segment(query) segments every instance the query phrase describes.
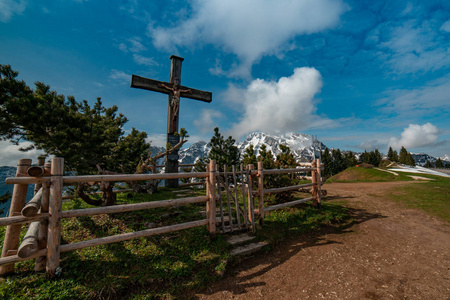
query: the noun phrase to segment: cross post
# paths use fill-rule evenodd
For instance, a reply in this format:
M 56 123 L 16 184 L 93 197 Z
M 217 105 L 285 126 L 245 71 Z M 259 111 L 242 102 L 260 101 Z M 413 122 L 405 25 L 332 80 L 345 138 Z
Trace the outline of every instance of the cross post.
M 131 87 L 153 91 L 168 94 L 168 106 L 167 129 L 167 146 L 172 147 L 180 142 L 180 138 L 178 134 L 179 120 L 179 113 L 180 97 L 188 98 L 201 101 L 208 103 L 212 101 L 212 93 L 181 86 L 181 69 L 183 58 L 173 55 L 169 58 L 171 59 L 170 82 L 164 82 L 133 75 L 132 74 Z M 178 173 L 178 149 L 166 157 L 165 168 L 165 173 Z M 178 179 L 165 180 L 166 187 L 179 187 Z

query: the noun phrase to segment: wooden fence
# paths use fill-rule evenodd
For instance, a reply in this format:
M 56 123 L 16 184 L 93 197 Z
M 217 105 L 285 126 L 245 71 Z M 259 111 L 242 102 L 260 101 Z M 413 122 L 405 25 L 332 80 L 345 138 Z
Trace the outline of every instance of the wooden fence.
M 226 172 L 218 172 L 215 162 L 211 161 L 204 172 L 149 174 L 101 175 L 77 176 L 63 176 L 64 162 L 63 158 L 53 158 L 51 164 L 39 167 L 31 167 L 31 160 L 25 159 L 19 160 L 16 177 L 6 179 L 6 184 L 14 184 L 9 217 L 0 218 L 0 226 L 7 226 L 0 261 L 0 275 L 4 275 L 13 271 L 15 263 L 36 258 L 35 271 L 45 270 L 50 277 L 57 273 L 60 262 L 60 254 L 66 252 L 94 246 L 124 241 L 136 238 L 171 232 L 199 226 L 206 226 L 211 235 L 216 235 L 216 222 L 224 223 L 224 217 L 220 192 L 218 186 L 221 176 L 228 177 Z M 255 215 L 259 215 L 261 225 L 263 225 L 265 212 L 312 200 L 314 205 L 320 205 L 321 193 L 320 187 L 322 183 L 320 173 L 322 166 L 318 159 L 310 163 L 302 164 L 301 168 L 264 170 L 260 162 L 256 171 L 253 165 L 249 165 L 244 173 L 241 169 L 241 174 L 247 174 L 246 193 L 242 193 L 244 205 L 246 209 L 244 216 L 245 224 L 239 228 L 255 228 Z M 63 185 L 73 185 L 85 182 L 123 182 L 143 180 L 176 179 L 182 178 L 205 178 L 206 184 L 206 196 L 191 197 L 139 203 L 62 211 Z M 68 244 L 61 245 L 61 219 L 67 218 L 134 211 L 163 207 L 184 205 L 194 203 L 206 203 L 206 219 L 179 224 L 143 230 Z M 268 189 L 264 189 L 263 182 L 264 176 L 274 174 L 311 172 L 311 183 L 293 186 Z M 264 195 L 275 193 L 301 189 L 311 187 L 312 197 L 267 207 L 264 204 Z M 35 196 L 26 204 L 26 197 L 28 184 L 35 184 Z M 25 223 L 31 223 L 25 236 L 19 247 L 21 227 Z M 254 196 L 258 197 L 258 208 L 254 208 Z M 234 180 L 235 196 L 234 200 L 237 204 L 236 180 Z M 219 219 L 216 203 L 220 200 Z M 231 210 L 228 221 L 232 229 Z M 256 179 L 258 183 L 256 189 L 252 186 Z M 226 190 L 227 198 L 230 191 Z M 237 212 L 239 217 L 239 208 Z

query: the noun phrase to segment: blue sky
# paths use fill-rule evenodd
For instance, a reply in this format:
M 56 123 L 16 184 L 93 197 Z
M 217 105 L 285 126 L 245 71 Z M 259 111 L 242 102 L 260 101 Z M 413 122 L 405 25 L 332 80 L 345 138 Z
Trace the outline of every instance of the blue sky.
M 182 98 L 180 108 L 180 126 L 186 128 L 191 135 L 190 142 L 210 139 L 215 125 L 238 140 L 254 130 L 272 133 L 297 132 L 315 135 L 329 147 L 358 151 L 378 149 L 384 153 L 390 145 L 397 149 L 403 145 L 411 152 L 424 152 L 436 156 L 450 154 L 450 123 L 449 119 L 450 95 L 450 1 L 401 1 L 267 0 L 117 1 L 62 1 L 0 0 L 0 63 L 11 65 L 30 86 L 36 81 L 45 82 L 59 93 L 94 102 L 100 96 L 105 106 L 117 105 L 129 119 L 125 129 L 135 128 L 146 131 L 154 145 L 165 145 L 167 95 L 130 88 L 131 73 L 168 82 L 170 69 L 170 56 L 174 54 L 184 58 L 181 81 L 184 86 L 213 92 L 213 101 L 208 103 Z M 1 141 L 0 166 L 19 158 L 13 146 Z

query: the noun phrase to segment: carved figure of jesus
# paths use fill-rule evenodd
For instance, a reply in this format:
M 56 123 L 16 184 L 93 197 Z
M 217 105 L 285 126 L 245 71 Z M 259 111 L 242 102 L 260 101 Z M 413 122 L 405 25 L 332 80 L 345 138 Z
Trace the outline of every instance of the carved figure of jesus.
M 173 95 L 171 100 L 170 102 L 170 106 L 173 113 L 171 123 L 172 121 L 172 128 L 173 130 L 177 130 L 176 125 L 176 120 L 178 115 L 179 109 L 179 105 L 181 93 L 192 93 L 191 89 L 184 90 L 180 89 L 179 81 L 177 77 L 176 79 L 175 77 L 173 86 L 171 87 L 164 84 L 163 83 L 159 84 L 159 86 L 171 91 Z

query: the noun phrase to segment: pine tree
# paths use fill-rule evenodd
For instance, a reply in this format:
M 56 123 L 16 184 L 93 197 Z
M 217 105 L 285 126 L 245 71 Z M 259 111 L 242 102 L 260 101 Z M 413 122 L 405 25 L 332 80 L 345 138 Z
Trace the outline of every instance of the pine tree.
M 407 165 L 414 166 L 416 165 L 415 161 L 411 153 L 408 152 L 407 154 L 406 163 Z
M 211 149 L 208 155 L 208 159 L 215 160 L 220 170 L 223 170 L 225 164 L 231 171 L 231 166 L 239 163 L 240 154 L 238 149 L 235 145 L 235 140 L 230 136 L 225 140 L 223 136 L 219 133 L 219 129 L 217 126 L 214 130 L 214 135 L 211 139 L 208 145 L 212 148 Z
M 9 201 L 11 197 L 11 193 L 9 191 L 4 194 L 0 196 L 0 204 L 3 204 Z M 2 210 L 4 209 L 0 209 L 0 215 L 2 215 L 4 211 Z
M 242 162 L 245 168 L 248 165 L 252 164 L 256 166 L 257 162 L 256 151 L 254 150 L 254 146 L 251 144 L 250 146 L 246 148 L 243 157 Z
M 407 160 L 408 152 L 405 147 L 402 146 L 400 151 L 399 158 L 399 162 L 403 164 L 407 164 Z
M 321 158 L 322 162 L 324 165 L 323 176 L 329 177 L 333 175 L 332 168 L 332 157 L 331 159 L 329 148 L 328 150 L 327 146 L 323 152 L 321 152 Z
M 439 157 L 436 161 L 435 166 L 437 168 L 444 168 L 444 165 L 441 159 Z
M 357 161 L 355 156 L 353 152 L 351 151 L 350 151 L 344 154 L 344 164 L 346 168 L 355 166 L 357 165 Z
M 427 160 L 424 166 L 426 168 L 433 168 L 433 167 L 432 163 L 428 160 Z
M 257 158 L 258 161 L 262 161 L 263 163 L 263 169 L 271 169 L 275 168 L 275 162 L 274 157 L 271 151 L 272 150 L 267 150 L 267 146 L 265 144 L 261 145 L 261 146 L 259 150 L 259 154 Z
M 392 163 L 394 160 L 394 152 L 392 148 L 393 147 L 389 147 L 388 154 L 388 158 Z
M 9 65 L 0 65 L 0 138 L 18 144 L 22 139 L 33 143 L 30 147 L 22 150 L 40 149 L 55 156 L 64 157 L 66 170 L 74 171 L 79 174 L 98 174 L 100 168 L 115 172 L 130 171 L 135 170 L 141 157 L 147 155 L 150 144 L 145 141 L 147 134 L 133 129 L 129 136 L 124 136 L 123 126 L 129 120 L 122 114 L 118 113 L 118 106 L 104 107 L 99 97 L 92 108 L 86 100 L 79 102 L 73 97 L 66 97 L 50 90 L 50 86 L 40 82 L 35 83 L 34 91 L 22 81 L 17 80 L 18 72 L 12 70 Z M 89 204 L 98 205 L 112 204 L 114 199 L 109 198 L 107 203 L 100 201 L 95 201 Z M 112 184 L 107 188 L 112 192 Z
M 393 162 L 398 162 L 399 160 L 399 156 L 397 151 L 395 150 L 394 149 L 393 156 Z
M 344 160 L 341 152 L 340 149 L 333 149 L 332 152 L 332 170 L 333 174 L 336 174 L 346 169 L 345 165 Z

